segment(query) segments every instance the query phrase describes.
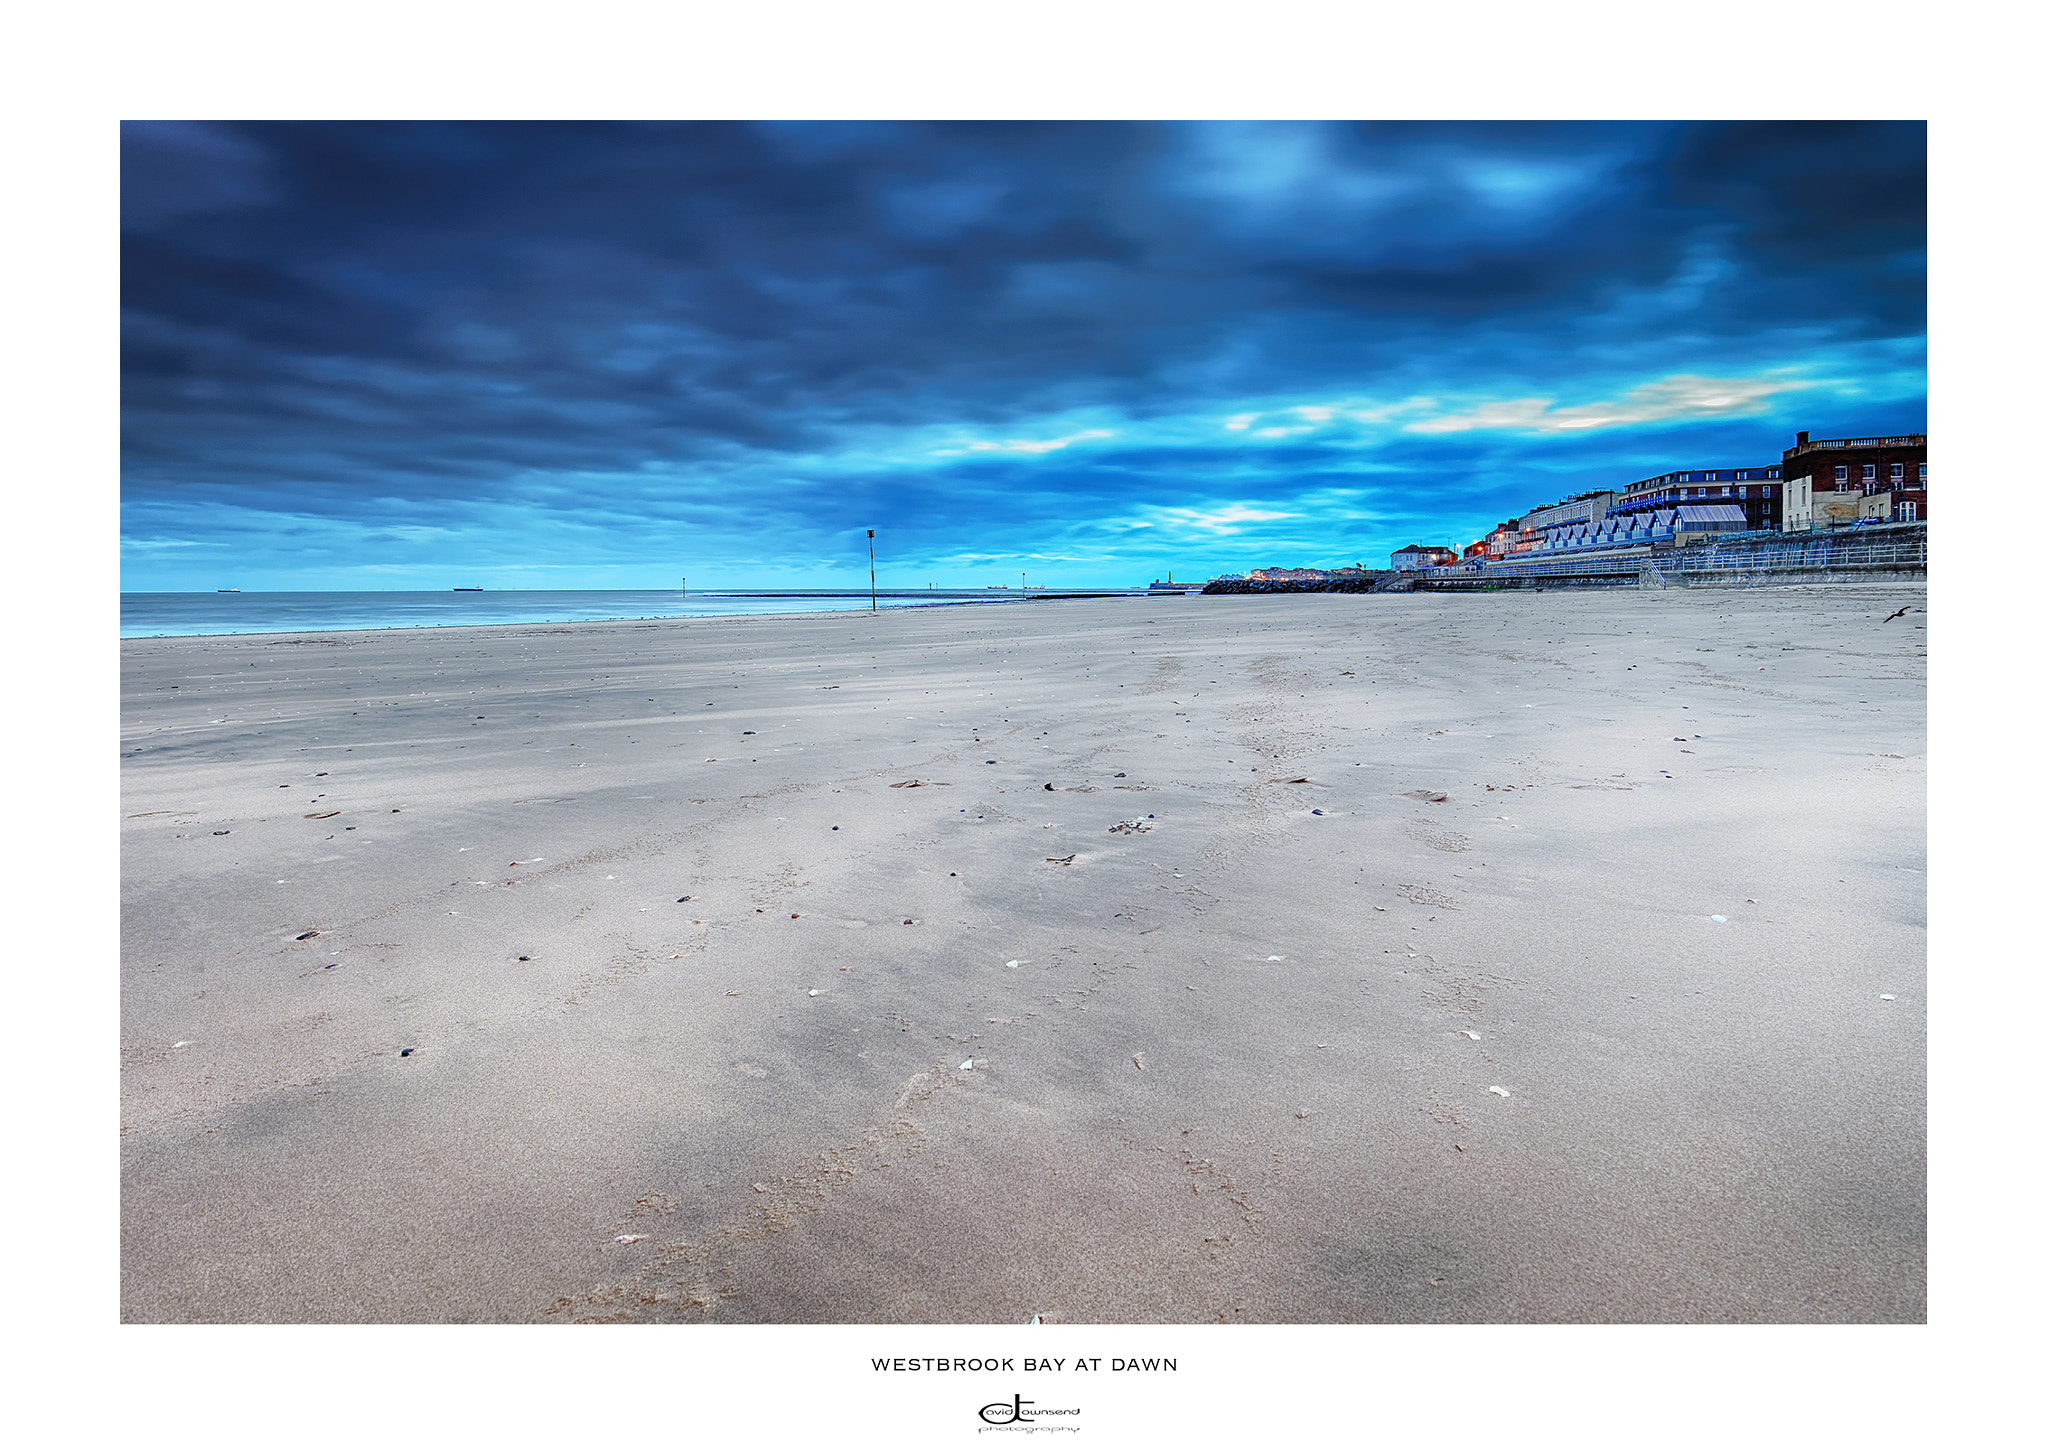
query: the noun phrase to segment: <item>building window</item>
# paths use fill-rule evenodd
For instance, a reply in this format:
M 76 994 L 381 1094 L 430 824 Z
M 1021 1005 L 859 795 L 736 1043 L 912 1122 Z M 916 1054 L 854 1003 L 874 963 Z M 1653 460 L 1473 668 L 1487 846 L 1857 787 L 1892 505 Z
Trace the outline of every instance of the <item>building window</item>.
M 1898 512 L 1900 521 L 1912 522 L 1917 520 L 1917 503 L 1910 501 L 1906 501 L 1899 504 Z
M 1876 463 L 1865 463 L 1862 467 L 1862 479 L 1866 481 L 1875 481 L 1877 473 Z
M 1890 476 L 1892 480 L 1897 481 L 1902 480 L 1904 476 L 1904 464 L 1899 462 L 1890 463 Z
M 1848 479 L 1848 469 L 1847 465 L 1836 465 L 1834 468 L 1834 478 L 1837 483 L 1843 482 Z
M 1738 497 L 1747 499 L 1747 486 L 1737 487 Z
M 1922 483 L 1926 482 L 1928 471 L 1926 462 L 1918 465 L 1918 478 Z

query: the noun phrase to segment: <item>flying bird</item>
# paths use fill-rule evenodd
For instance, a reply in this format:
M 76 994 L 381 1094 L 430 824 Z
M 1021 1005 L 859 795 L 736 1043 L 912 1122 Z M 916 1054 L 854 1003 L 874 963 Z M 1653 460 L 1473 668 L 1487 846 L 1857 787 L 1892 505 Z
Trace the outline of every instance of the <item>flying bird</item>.
M 1911 610 L 1909 607 L 1903 607 L 1883 620 L 1886 623 L 1904 615 Z

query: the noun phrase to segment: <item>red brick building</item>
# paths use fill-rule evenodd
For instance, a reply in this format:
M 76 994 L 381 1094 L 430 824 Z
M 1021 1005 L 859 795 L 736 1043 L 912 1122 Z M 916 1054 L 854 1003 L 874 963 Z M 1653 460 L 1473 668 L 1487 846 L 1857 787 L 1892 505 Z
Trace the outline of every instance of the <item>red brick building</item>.
M 1783 453 L 1785 500 L 1783 530 L 1807 530 L 1854 521 L 1927 521 L 1927 437 L 1923 434 L 1813 441 L 1804 431 L 1798 433 L 1795 446 Z

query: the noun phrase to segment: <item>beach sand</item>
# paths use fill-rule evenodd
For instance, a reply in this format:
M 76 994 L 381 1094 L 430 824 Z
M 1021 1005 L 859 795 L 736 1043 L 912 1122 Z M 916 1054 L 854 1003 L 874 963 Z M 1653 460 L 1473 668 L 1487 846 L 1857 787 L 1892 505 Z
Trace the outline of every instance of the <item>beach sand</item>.
M 1879 584 L 1712 592 L 1134 598 L 783 617 L 123 642 L 122 1318 L 198 1322 L 1911 1322 L 1925 1320 L 1925 588 Z

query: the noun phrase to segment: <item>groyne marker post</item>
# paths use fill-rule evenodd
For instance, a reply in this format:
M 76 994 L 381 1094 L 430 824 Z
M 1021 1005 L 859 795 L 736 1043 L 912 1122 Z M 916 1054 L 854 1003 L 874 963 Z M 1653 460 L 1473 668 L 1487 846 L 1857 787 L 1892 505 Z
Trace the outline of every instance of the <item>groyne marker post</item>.
M 876 597 L 876 579 L 874 545 L 875 529 L 866 529 L 870 554 L 871 570 L 871 612 L 877 610 Z

